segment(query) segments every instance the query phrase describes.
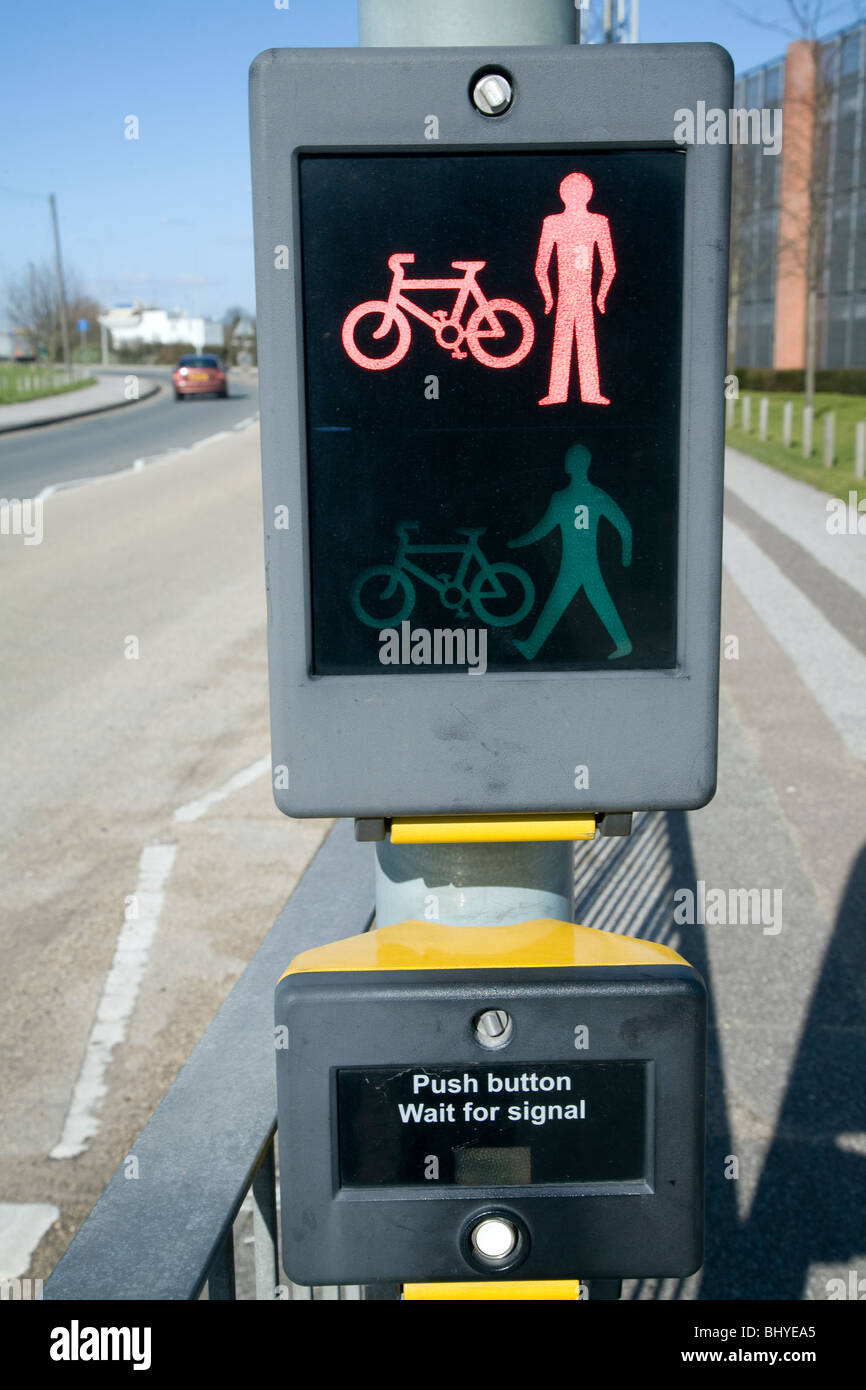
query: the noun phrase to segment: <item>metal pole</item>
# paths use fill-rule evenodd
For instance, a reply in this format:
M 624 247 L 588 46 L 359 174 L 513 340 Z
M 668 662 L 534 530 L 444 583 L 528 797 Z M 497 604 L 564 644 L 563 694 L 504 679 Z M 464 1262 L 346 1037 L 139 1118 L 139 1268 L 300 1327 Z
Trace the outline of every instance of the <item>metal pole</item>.
M 543 917 L 568 921 L 572 919 L 574 851 L 572 842 L 396 846 L 387 840 L 377 845 L 376 884 L 376 926 L 385 926 L 411 919 L 470 927 L 512 924 Z
M 380 47 L 511 46 L 554 46 L 576 43 L 580 17 L 574 0 L 359 0 L 359 37 L 361 46 Z
M 72 381 L 73 375 L 69 336 L 67 308 L 62 262 L 58 218 L 55 195 L 52 193 L 49 197 L 53 229 L 55 252 L 55 264 L 58 288 L 58 305 L 64 361 L 66 366 L 68 379 Z
M 572 921 L 573 883 L 573 843 L 395 846 L 388 841 L 377 845 L 376 894 L 377 927 L 413 918 L 453 925 L 480 926 L 500 925 L 544 917 Z M 574 0 L 446 0 L 359 0 L 360 42 L 362 46 L 389 47 L 503 46 L 556 46 L 578 42 L 579 20 Z

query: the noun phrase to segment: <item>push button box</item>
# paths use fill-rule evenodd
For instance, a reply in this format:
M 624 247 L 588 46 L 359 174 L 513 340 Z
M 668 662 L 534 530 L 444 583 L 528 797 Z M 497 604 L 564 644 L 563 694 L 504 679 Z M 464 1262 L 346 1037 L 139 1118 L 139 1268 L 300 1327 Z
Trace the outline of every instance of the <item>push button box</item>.
M 699 973 L 666 946 L 545 919 L 509 927 L 452 928 L 410 921 L 299 955 L 278 985 L 276 1002 L 279 1135 L 284 1258 L 289 1277 L 303 1284 L 686 1276 L 702 1263 L 706 1018 L 706 995 Z

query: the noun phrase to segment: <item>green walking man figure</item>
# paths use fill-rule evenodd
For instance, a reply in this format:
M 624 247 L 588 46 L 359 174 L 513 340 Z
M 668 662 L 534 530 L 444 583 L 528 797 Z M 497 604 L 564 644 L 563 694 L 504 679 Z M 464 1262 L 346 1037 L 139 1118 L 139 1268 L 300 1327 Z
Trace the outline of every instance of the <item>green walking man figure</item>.
M 574 444 L 567 451 L 563 465 L 572 478 L 567 486 L 553 495 L 543 517 L 528 533 L 507 543 L 511 549 L 537 542 L 558 526 L 562 537 L 562 555 L 558 577 L 530 637 L 514 643 L 528 661 L 534 659 L 570 605 L 582 589 L 615 644 L 609 660 L 625 657 L 632 651 L 632 645 L 602 576 L 598 556 L 598 524 L 604 516 L 622 536 L 622 564 L 629 568 L 632 558 L 632 527 L 619 506 L 606 492 L 589 481 L 587 473 L 592 458 L 587 448 Z

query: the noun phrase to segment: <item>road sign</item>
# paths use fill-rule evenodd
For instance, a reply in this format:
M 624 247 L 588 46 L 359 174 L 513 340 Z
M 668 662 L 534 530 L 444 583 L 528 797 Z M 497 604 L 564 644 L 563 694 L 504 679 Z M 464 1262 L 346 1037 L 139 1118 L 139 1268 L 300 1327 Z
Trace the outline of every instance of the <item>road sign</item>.
M 78 331 L 83 334 L 87 332 L 89 327 L 89 320 L 82 318 L 77 321 Z
M 252 66 L 252 133 L 275 787 L 279 805 L 290 814 L 382 815 L 533 811 L 609 811 L 704 804 L 715 783 L 729 168 L 728 147 L 677 143 L 684 108 L 730 106 L 731 60 L 713 45 L 566 49 L 274 51 Z
M 563 923 L 537 921 L 485 931 L 412 921 L 310 951 L 295 960 L 278 987 L 276 1001 L 278 1120 L 285 1266 L 292 1280 L 304 1284 L 442 1280 L 684 1277 L 702 1261 L 706 997 L 700 976 L 668 947 Z

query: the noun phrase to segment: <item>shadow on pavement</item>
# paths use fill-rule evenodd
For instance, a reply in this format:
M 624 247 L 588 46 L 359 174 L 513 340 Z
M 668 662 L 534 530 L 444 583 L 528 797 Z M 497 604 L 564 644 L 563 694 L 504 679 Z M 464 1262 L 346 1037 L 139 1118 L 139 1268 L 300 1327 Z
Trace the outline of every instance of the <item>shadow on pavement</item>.
M 637 816 L 631 839 L 601 841 L 577 850 L 575 921 L 675 945 L 704 977 L 709 995 L 706 1259 L 699 1281 L 645 1280 L 627 1283 L 623 1296 L 642 1299 L 696 1297 L 700 1300 L 801 1300 L 806 1297 L 810 1266 L 841 1265 L 847 1269 L 866 1249 L 866 1204 L 864 1200 L 866 1138 L 866 847 L 855 860 L 805 1023 L 778 1120 L 747 1220 L 738 1219 L 736 1183 L 724 1177 L 733 1142 L 728 1119 L 723 1066 L 704 927 L 690 927 L 687 941 L 674 942 L 673 895 L 677 888 L 697 888 L 694 859 L 685 813 Z

